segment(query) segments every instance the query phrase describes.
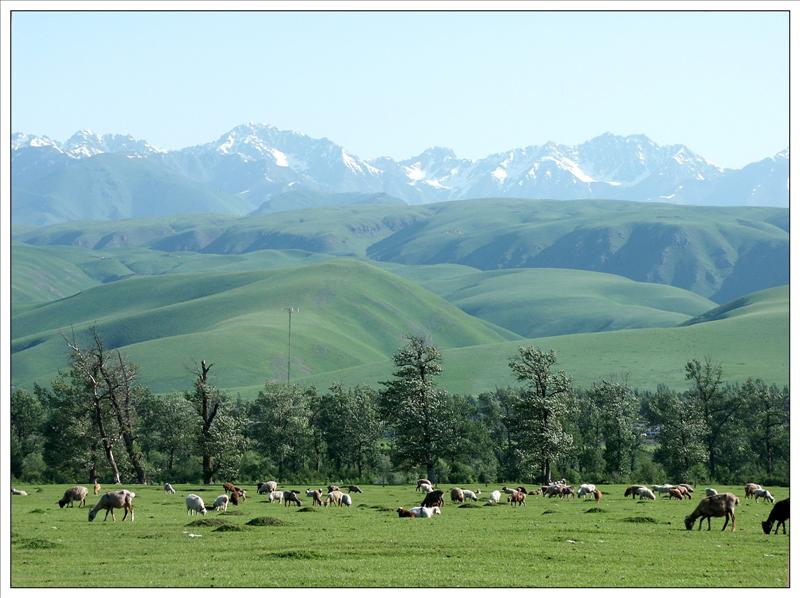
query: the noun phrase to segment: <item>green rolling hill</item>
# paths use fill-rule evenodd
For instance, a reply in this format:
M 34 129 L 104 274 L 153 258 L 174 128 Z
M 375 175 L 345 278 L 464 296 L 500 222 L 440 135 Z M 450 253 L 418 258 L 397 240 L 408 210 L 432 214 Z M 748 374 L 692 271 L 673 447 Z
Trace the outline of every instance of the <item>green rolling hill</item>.
M 300 267 L 231 273 L 199 273 L 141 277 L 95 286 L 70 297 L 26 310 L 13 318 L 12 373 L 14 384 L 23 386 L 52 379 L 57 369 L 65 365 L 67 355 L 61 334 L 85 338 L 87 329 L 94 324 L 109 347 L 122 349 L 139 366 L 142 378 L 156 392 L 186 388 L 191 382 L 187 369 L 200 358 L 218 364 L 216 384 L 226 387 L 260 383 L 267 379 L 283 379 L 287 369 L 287 316 L 283 308 L 291 305 L 301 309 L 293 321 L 293 370 L 297 376 L 344 368 L 387 358 L 402 344 L 405 333 L 426 335 L 441 348 L 492 343 L 519 337 L 512 333 L 468 315 L 432 293 L 390 273 L 356 260 L 339 260 Z
M 789 385 L 789 288 L 784 286 L 746 297 L 747 307 L 726 317 L 680 327 L 640 329 L 569 335 L 505 342 L 475 347 L 454 348 L 443 351 L 444 372 L 440 379 L 440 386 L 454 393 L 476 393 L 516 384 L 507 365 L 508 360 L 516 355 L 518 346 L 531 344 L 556 351 L 560 368 L 568 372 L 579 386 L 588 387 L 594 381 L 604 378 L 626 379 L 632 386 L 653 389 L 660 383 L 678 389 L 685 388 L 684 365 L 690 359 L 708 356 L 722 364 L 725 381 L 736 382 L 754 376 L 781 385 Z M 385 361 L 302 378 L 299 382 L 324 388 L 335 381 L 375 385 L 390 376 L 393 369 L 391 362 Z M 240 393 L 247 394 L 253 389 L 239 388 Z

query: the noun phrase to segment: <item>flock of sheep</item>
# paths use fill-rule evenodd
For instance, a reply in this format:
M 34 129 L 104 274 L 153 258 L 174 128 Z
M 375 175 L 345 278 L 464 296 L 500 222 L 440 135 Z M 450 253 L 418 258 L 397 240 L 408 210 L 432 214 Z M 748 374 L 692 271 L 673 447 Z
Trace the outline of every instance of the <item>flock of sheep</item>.
M 549 498 L 587 497 L 599 502 L 604 494 L 592 484 L 581 484 L 576 492 L 564 479 L 529 491 L 523 486 L 511 488 L 505 486 L 488 494 L 488 504 L 498 504 L 504 492 L 511 506 L 525 506 L 526 495 L 540 495 Z M 706 519 L 710 531 L 712 517 L 725 517 L 723 532 L 730 521 L 735 532 L 735 506 L 741 503 L 733 493 L 718 493 L 714 488 L 705 488 L 705 495 L 691 514 L 684 519 L 687 530 L 693 529 L 695 521 L 700 520 L 699 530 Z M 775 503 L 767 520 L 761 523 L 764 533 L 769 534 L 774 526 L 776 535 L 781 525 L 786 535 L 785 521 L 789 518 L 789 497 L 777 502 L 769 491 L 757 484 L 749 483 L 745 487 L 745 498 Z M 430 480 L 418 479 L 416 489 L 426 494 L 420 506 L 407 509 L 401 507 L 396 510 L 400 518 L 429 518 L 441 514 L 444 503 L 444 491 L 435 489 Z M 136 494 L 124 488 L 104 493 L 88 514 L 88 521 L 93 521 L 99 511 L 106 510 L 104 521 L 111 515 L 115 522 L 114 509 L 124 509 L 123 522 L 129 515 L 134 522 L 133 500 Z M 642 485 L 632 485 L 626 488 L 623 496 L 654 501 L 657 494 L 679 500 L 692 499 L 693 488 L 687 484 L 662 484 L 648 488 Z M 305 489 L 305 495 L 312 499 L 312 505 L 325 506 L 333 505 L 350 507 L 353 503 L 351 494 L 343 492 L 338 486 L 329 485 L 326 493 L 321 489 Z M 301 506 L 300 490 L 278 490 L 276 481 L 258 482 L 257 493 L 266 495 L 270 502 Z M 211 508 L 226 513 L 229 503 L 236 505 L 246 500 L 246 491 L 228 482 L 223 485 L 225 492 L 214 499 Z M 75 486 L 68 489 L 57 503 L 61 508 L 74 506 L 77 501 L 80 507 L 85 507 L 88 490 L 85 486 Z M 477 502 L 481 491 L 455 487 L 450 489 L 450 499 L 452 503 Z M 188 515 L 208 513 L 208 509 L 203 498 L 193 493 L 186 496 L 185 502 Z M 163 490 L 169 494 L 177 493 L 170 483 L 166 483 Z M 350 493 L 362 493 L 361 489 L 354 484 L 347 488 Z M 94 495 L 100 495 L 100 486 L 95 480 Z M 26 495 L 24 491 L 13 488 L 11 494 Z

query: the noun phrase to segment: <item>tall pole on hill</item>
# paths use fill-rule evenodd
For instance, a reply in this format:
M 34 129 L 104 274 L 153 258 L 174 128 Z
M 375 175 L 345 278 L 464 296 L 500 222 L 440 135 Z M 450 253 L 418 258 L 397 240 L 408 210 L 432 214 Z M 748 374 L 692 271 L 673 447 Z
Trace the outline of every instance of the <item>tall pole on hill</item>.
M 289 318 L 288 350 L 287 373 L 287 385 L 290 384 L 291 376 L 291 321 L 293 313 L 299 312 L 299 308 L 291 307 L 285 307 L 284 310 L 288 312 Z

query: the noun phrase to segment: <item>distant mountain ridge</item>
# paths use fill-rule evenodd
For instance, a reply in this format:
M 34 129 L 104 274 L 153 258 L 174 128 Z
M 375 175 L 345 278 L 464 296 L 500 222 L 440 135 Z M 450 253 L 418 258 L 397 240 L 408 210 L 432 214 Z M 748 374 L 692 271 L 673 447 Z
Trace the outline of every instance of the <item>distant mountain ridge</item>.
M 241 215 L 257 210 L 270 212 L 269 201 L 288 192 L 301 192 L 307 208 L 309 194 L 344 193 L 383 194 L 414 204 L 487 197 L 508 197 L 538 199 L 616 199 L 677 204 L 788 207 L 788 149 L 739 169 L 721 169 L 683 145 L 660 146 L 644 135 L 619 136 L 607 133 L 573 147 L 554 143 L 513 149 L 473 160 L 458 157 L 450 148 L 432 147 L 413 157 L 400 161 L 387 157 L 363 160 L 327 138 L 319 139 L 261 124 L 249 123 L 235 127 L 212 142 L 169 152 L 127 135 L 99 135 L 84 129 L 62 144 L 47 137 L 16 133 L 12 134 L 12 217 L 16 224 L 50 224 L 88 216 L 72 204 L 85 200 L 86 187 L 105 187 L 104 201 L 115 203 L 118 195 L 134 196 L 133 205 L 100 209 L 97 219 L 149 216 L 136 208 L 136 198 L 129 185 L 140 183 L 117 173 L 128 169 L 122 163 L 97 170 L 86 166 L 108 154 L 146 163 L 158 174 L 156 183 L 147 186 L 148 202 L 159 207 L 159 215 L 186 213 L 192 202 L 172 206 L 171 198 L 176 192 L 181 198 L 204 186 L 207 197 L 198 210 Z M 94 172 L 88 181 L 83 174 L 80 187 L 73 182 L 75 170 Z M 281 209 L 291 208 L 282 200 Z

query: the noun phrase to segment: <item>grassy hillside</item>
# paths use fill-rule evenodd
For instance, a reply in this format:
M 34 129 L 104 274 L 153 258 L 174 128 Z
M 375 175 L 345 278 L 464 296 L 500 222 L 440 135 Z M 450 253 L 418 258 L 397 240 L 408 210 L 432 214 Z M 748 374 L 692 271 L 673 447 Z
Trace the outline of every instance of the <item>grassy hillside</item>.
M 207 217 L 62 225 L 18 233 L 18 240 L 34 244 L 76 244 L 97 249 L 114 246 L 142 246 L 164 251 L 193 251 L 209 253 L 238 254 L 267 249 L 292 249 L 341 255 L 367 256 L 371 259 L 409 264 L 455 263 L 486 270 L 528 267 L 574 269 L 616 274 L 636 281 L 667 284 L 722 302 L 765 288 L 788 283 L 788 233 L 787 210 L 775 208 L 718 208 L 614 201 L 548 201 L 480 199 L 411 207 L 395 205 L 356 205 L 289 211 L 241 218 Z
M 524 337 L 539 337 L 582 332 L 591 332 L 629 328 L 660 327 L 673 326 L 715 307 L 714 302 L 687 291 L 669 286 L 635 282 L 619 276 L 578 270 L 536 268 L 482 271 L 460 266 L 402 266 L 383 263 L 384 267 L 417 282 L 470 314 L 513 331 Z
M 401 199 L 383 193 L 326 193 L 304 189 L 300 190 L 291 190 L 277 195 L 262 203 L 251 215 L 262 214 L 303 209 L 330 207 L 357 204 L 384 204 L 404 206 L 406 202 Z
M 189 367 L 201 358 L 216 363 L 217 384 L 224 387 L 260 384 L 266 379 L 285 379 L 287 359 L 287 305 L 301 308 L 292 321 L 293 374 L 297 376 L 344 368 L 389 358 L 408 333 L 428 335 L 441 348 L 497 342 L 517 337 L 512 333 L 469 316 L 432 293 L 377 268 L 352 260 L 338 260 L 306 266 L 232 273 L 195 273 L 133 278 L 90 288 L 66 299 L 25 311 L 13 318 L 12 373 L 14 384 L 24 386 L 49 381 L 67 358 L 61 333 L 85 338 L 87 328 L 94 324 L 109 347 L 121 349 L 141 366 L 141 378 L 157 392 L 185 388 L 192 382 Z
M 457 393 L 476 393 L 516 383 L 507 365 L 508 360 L 517 355 L 518 346 L 531 344 L 556 351 L 560 368 L 566 370 L 579 386 L 589 386 L 592 382 L 605 377 L 626 377 L 631 385 L 643 388 L 653 388 L 662 383 L 677 388 L 685 388 L 684 365 L 690 358 L 701 358 L 706 355 L 721 363 L 726 381 L 742 381 L 749 377 L 757 377 L 782 385 L 789 384 L 789 314 L 788 287 L 782 287 L 747 298 L 749 308 L 728 317 L 681 327 L 643 329 L 571 335 L 507 342 L 484 346 L 449 349 L 443 352 L 444 372 L 440 380 L 440 386 Z M 325 387 L 335 380 L 347 384 L 375 384 L 391 375 L 393 368 L 391 362 L 384 361 L 336 372 L 330 372 L 302 379 L 303 383 Z M 249 389 L 238 389 L 247 394 Z

